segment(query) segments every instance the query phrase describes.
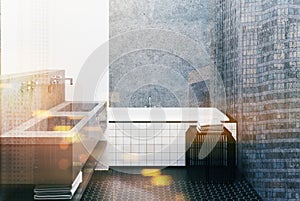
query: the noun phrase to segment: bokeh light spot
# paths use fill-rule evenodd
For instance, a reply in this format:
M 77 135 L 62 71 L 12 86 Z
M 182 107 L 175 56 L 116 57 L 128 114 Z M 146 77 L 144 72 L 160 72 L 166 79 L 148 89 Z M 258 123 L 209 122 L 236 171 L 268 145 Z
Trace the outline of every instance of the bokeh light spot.
M 65 170 L 69 168 L 70 166 L 71 165 L 69 160 L 65 159 L 60 159 L 58 163 L 59 168 L 63 170 Z
M 54 131 L 59 131 L 57 132 L 64 131 L 69 131 L 73 128 L 70 126 L 63 126 L 59 125 L 54 127 Z
M 85 163 L 87 161 L 88 157 L 86 154 L 80 154 L 79 157 L 79 161 L 83 163 Z
M 159 176 L 155 176 L 151 178 L 151 181 L 152 185 L 157 186 L 170 186 L 172 183 L 172 177 L 168 175 L 157 175 Z
M 161 175 L 161 173 L 160 169 L 143 169 L 141 172 L 141 173 L 144 177 L 148 177 Z
M 51 115 L 51 112 L 47 110 L 35 110 L 34 112 L 33 110 L 32 116 L 38 118 L 42 118 L 47 117 Z
M 69 143 L 67 142 L 68 141 L 62 140 L 59 145 L 60 149 L 63 150 L 67 150 L 69 146 Z

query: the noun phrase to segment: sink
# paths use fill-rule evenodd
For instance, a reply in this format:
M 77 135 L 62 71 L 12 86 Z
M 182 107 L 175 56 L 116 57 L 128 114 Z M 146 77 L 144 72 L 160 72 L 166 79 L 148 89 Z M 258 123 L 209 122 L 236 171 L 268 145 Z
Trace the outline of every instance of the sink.
M 87 112 L 92 110 L 97 104 L 95 103 L 69 103 L 69 104 L 62 108 L 57 111 L 59 112 Z
M 0 168 L 5 168 L 5 174 L 1 174 L 1 184 L 14 184 L 18 183 L 22 184 L 49 185 L 55 184 L 68 185 L 72 184 L 77 175 L 81 171 L 92 154 L 94 154 L 94 150 L 106 128 L 106 102 L 64 102 L 49 109 L 45 115 L 36 116 L 25 122 L 11 131 L 4 133 L 0 136 L 0 149 L 6 150 L 5 153 L 1 154 L 1 158 L 8 159 L 1 162 Z M 16 175 L 15 169 L 33 170 L 26 173 L 25 175 L 22 171 Z M 15 153 L 13 156 L 9 153 Z
M 45 119 L 42 120 L 26 130 L 27 131 L 69 131 L 84 117 L 82 116 L 78 116 L 74 117 L 70 116 L 50 116 Z

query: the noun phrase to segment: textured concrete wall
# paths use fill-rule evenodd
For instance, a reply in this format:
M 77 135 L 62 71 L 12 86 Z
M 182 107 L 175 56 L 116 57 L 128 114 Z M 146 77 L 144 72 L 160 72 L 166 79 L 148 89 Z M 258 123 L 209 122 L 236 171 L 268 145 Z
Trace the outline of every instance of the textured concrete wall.
M 110 27 L 110 77 L 110 106 L 117 107 L 143 107 L 148 105 L 148 97 L 151 96 L 152 106 L 165 107 L 173 107 L 196 106 L 200 105 L 198 88 L 193 87 L 189 84 L 188 75 L 192 70 L 198 70 L 201 78 L 201 68 L 209 64 L 210 38 L 210 4 L 209 0 L 159 0 L 110 0 L 110 17 L 109 21 Z M 167 34 L 162 35 L 165 30 Z M 144 30 L 146 34 L 141 34 Z

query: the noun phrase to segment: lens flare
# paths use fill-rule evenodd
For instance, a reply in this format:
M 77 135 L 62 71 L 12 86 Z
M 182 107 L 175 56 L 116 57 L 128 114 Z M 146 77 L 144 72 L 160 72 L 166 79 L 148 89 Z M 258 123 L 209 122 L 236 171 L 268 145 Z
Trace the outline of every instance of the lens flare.
M 173 200 L 178 201 L 185 201 L 186 200 L 184 195 L 181 193 L 179 193 L 175 195 L 175 199 Z
M 101 127 L 85 127 L 84 130 L 87 131 L 102 131 Z
M 66 137 L 64 138 L 63 138 L 62 142 L 66 143 L 71 144 L 73 141 L 72 137 Z
M 64 126 L 58 125 L 60 126 L 55 126 L 54 129 L 54 131 L 59 131 L 57 132 L 64 131 L 69 131 L 73 128 L 70 126 Z
M 152 185 L 157 186 L 170 186 L 172 183 L 172 177 L 168 175 L 157 175 L 159 176 L 155 176 L 151 178 L 151 181 Z
M 141 172 L 141 174 L 145 177 L 149 177 L 161 175 L 161 173 L 160 169 L 143 169 Z
M 63 150 L 67 150 L 69 146 L 69 142 L 68 142 L 64 140 L 62 140 L 59 145 L 60 149 Z
M 69 168 L 70 166 L 71 165 L 69 160 L 65 159 L 60 159 L 58 163 L 59 168 L 63 170 L 65 170 Z
M 68 144 L 75 143 L 81 142 L 80 134 L 78 133 L 71 133 L 73 134 L 69 137 L 64 137 L 63 140 L 65 143 L 70 143 Z
M 67 117 L 71 120 L 80 120 L 84 117 L 82 116 L 69 116 Z
M 7 89 L 12 88 L 12 85 L 9 83 L 0 83 L 0 89 Z
M 80 133 L 74 133 L 71 141 L 73 143 L 77 143 L 81 142 L 81 140 Z
M 38 118 L 42 118 L 47 117 L 51 115 L 51 112 L 47 110 L 35 110 L 34 112 L 33 110 L 32 116 Z
M 86 154 L 80 154 L 79 157 L 79 161 L 83 163 L 85 163 L 87 161 L 88 157 Z

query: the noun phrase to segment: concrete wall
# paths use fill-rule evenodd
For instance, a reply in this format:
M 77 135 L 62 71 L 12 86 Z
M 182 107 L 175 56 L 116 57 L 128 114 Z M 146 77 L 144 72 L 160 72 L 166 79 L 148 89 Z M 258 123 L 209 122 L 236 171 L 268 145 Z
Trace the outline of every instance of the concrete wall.
M 210 40 L 210 0 L 194 0 L 190 1 L 184 0 L 166 0 L 162 1 L 152 0 L 132 0 L 128 1 L 114 0 L 110 0 L 110 7 L 109 25 L 110 33 L 110 61 L 109 74 L 110 106 L 117 107 L 143 107 L 148 105 L 148 97 L 151 96 L 152 106 L 165 107 L 173 107 L 198 106 L 197 89 L 189 84 L 188 75 L 192 70 L 198 70 L 201 77 L 201 68 L 209 64 Z M 169 33 L 162 35 L 166 30 Z M 139 34 L 144 31 L 144 34 Z

